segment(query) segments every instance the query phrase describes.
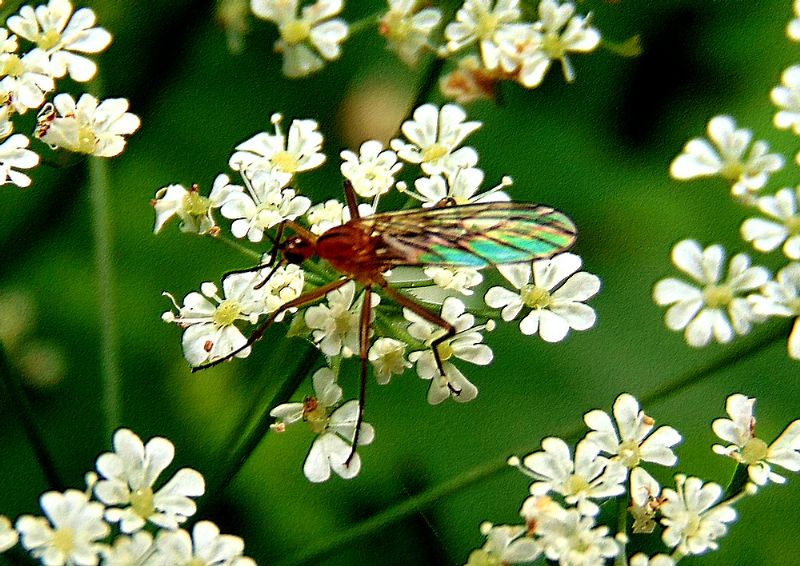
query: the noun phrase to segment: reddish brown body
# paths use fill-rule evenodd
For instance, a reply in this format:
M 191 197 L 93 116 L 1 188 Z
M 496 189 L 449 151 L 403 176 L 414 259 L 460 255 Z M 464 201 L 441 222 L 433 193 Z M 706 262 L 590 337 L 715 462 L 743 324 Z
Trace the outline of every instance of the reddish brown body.
M 390 267 L 379 257 L 379 250 L 385 250 L 385 246 L 381 237 L 366 233 L 361 227 L 350 223 L 334 227 L 322 234 L 316 241 L 316 255 L 330 263 L 337 271 L 350 277 L 365 285 L 375 284 L 384 279 L 380 275 Z

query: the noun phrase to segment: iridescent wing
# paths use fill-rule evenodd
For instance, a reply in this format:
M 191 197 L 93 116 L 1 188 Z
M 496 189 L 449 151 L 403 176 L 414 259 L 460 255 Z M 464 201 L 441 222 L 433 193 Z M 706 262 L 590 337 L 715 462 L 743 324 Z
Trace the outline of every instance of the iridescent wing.
M 384 246 L 376 251 L 387 266 L 430 264 L 448 266 L 484 267 L 488 265 L 520 262 L 549 257 L 568 249 L 576 239 L 576 226 L 566 215 L 548 206 L 513 202 L 484 203 L 403 211 L 375 215 L 354 220 L 350 223 L 382 239 Z

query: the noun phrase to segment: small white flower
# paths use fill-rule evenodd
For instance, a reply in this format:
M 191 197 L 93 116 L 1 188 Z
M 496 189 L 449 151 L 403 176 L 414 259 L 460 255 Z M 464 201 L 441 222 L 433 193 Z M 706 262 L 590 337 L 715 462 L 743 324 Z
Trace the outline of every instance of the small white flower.
M 302 295 L 305 279 L 305 273 L 299 265 L 293 264 L 289 264 L 271 268 L 274 270 L 269 275 L 268 282 L 260 287 L 264 294 L 265 305 L 264 309 L 265 313 L 270 314 L 274 312 L 284 304 Z M 283 318 L 285 313 L 281 313 L 275 320 L 279 323 Z M 291 313 L 296 309 L 289 309 Z
M 575 5 L 568 2 L 561 5 L 554 0 L 542 0 L 539 4 L 539 20 L 532 25 L 520 24 L 509 26 L 498 32 L 498 43 L 502 55 L 499 59 L 504 71 L 516 73 L 518 81 L 527 88 L 538 87 L 554 61 L 560 61 L 565 81 L 572 82 L 575 78 L 575 73 L 567 54 L 571 52 L 587 53 L 593 51 L 600 43 L 601 36 L 599 31 L 590 24 L 591 16 L 575 15 Z
M 220 209 L 223 216 L 232 220 L 231 233 L 238 238 L 246 237 L 252 242 L 260 242 L 263 238 L 264 232 L 285 220 L 293 220 L 305 213 L 310 207 L 311 201 L 306 197 L 299 195 L 291 188 L 284 188 L 280 177 L 266 171 L 258 171 L 250 178 L 246 175 L 242 176 L 247 191 L 238 186 L 230 186 L 230 193 Z
M 408 309 L 404 309 L 404 316 L 411 324 L 407 331 L 412 337 L 426 344 L 428 350 L 412 352 L 409 356 L 409 361 L 416 364 L 417 373 L 423 379 L 432 381 L 428 394 L 428 403 L 437 404 L 452 396 L 457 402 L 469 402 L 477 396 L 477 389 L 456 367 L 450 360 L 455 358 L 479 365 L 488 365 L 493 358 L 492 350 L 482 342 L 481 330 L 491 330 L 493 326 L 490 321 L 485 325 L 475 325 L 475 317 L 466 311 L 465 303 L 454 297 L 448 297 L 443 302 L 440 317 L 454 326 L 455 335 L 438 344 L 438 352 L 445 375 L 440 374 L 432 348 L 433 342 L 445 334 L 445 330 L 423 319 Z
M 255 290 L 254 286 L 261 282 L 266 275 L 265 269 L 257 272 L 235 273 L 228 275 L 223 281 L 224 298 L 218 296 L 216 286 L 210 282 L 206 282 L 201 285 L 201 293 L 193 292 L 184 297 L 183 307 L 179 307 L 171 296 L 166 294 L 173 302 L 178 314 L 168 311 L 161 317 L 166 322 L 173 322 L 185 329 L 182 339 L 184 355 L 190 365 L 195 366 L 229 356 L 233 352 L 244 346 L 247 340 L 235 325 L 236 321 L 245 321 L 254 325 L 259 316 L 265 313 L 265 298 L 263 289 Z M 238 357 L 247 357 L 251 349 L 248 347 L 234 354 Z
M 701 138 L 694 138 L 685 145 L 683 152 L 672 161 L 670 168 L 671 175 L 677 180 L 686 180 L 702 177 L 721 176 L 730 182 L 733 195 L 746 201 L 766 184 L 770 174 L 783 168 L 784 160 L 781 155 L 768 153 L 769 148 L 767 143 L 761 140 L 754 142 L 746 158 L 745 153 L 752 139 L 752 131 L 745 129 L 737 129 L 735 121 L 729 116 L 716 116 L 709 121 L 707 129 L 708 137 L 714 145 Z
M 502 190 L 511 186 L 512 182 L 509 177 L 504 177 L 500 184 L 484 192 L 480 192 L 485 175 L 481 169 L 473 167 L 460 167 L 456 169 L 445 171 L 444 176 L 436 175 L 415 179 L 416 192 L 405 189 L 404 185 L 397 184 L 407 194 L 422 202 L 422 207 L 433 207 L 444 201 L 449 201 L 457 205 L 491 202 L 510 201 L 509 196 Z
M 111 43 L 111 34 L 103 28 L 93 27 L 96 21 L 95 13 L 89 8 L 78 9 L 73 15 L 70 0 L 50 0 L 47 5 L 39 5 L 35 9 L 27 5 L 20 8 L 19 15 L 10 16 L 6 23 L 9 29 L 18 35 L 34 43 L 49 55 L 53 76 L 58 78 L 69 74 L 72 79 L 78 82 L 86 82 L 95 76 L 97 68 L 95 62 L 76 53 L 100 53 Z
M 667 488 L 663 490 L 664 501 L 660 507 L 662 516 L 661 523 L 666 526 L 661 538 L 665 544 L 683 554 L 701 554 L 710 549 L 714 550 L 719 546 L 715 541 L 727 533 L 727 524 L 737 519 L 735 509 L 723 504 L 715 506 L 722 494 L 722 488 L 717 484 L 710 482 L 704 485 L 701 479 L 694 477 L 687 477 L 679 474 L 675 477 L 676 483 L 676 490 Z
M 138 566 L 151 564 L 147 560 L 151 555 L 153 543 L 153 537 L 148 531 L 139 531 L 130 536 L 120 535 L 115 538 L 112 546 L 105 547 L 102 551 L 103 560 L 102 562 L 103 566 Z
M 346 402 L 334 411 L 326 420 L 324 431 L 314 440 L 303 467 L 305 476 L 311 481 L 316 483 L 326 481 L 330 476 L 331 471 L 345 479 L 350 479 L 356 476 L 360 470 L 361 463 L 359 454 L 353 450 L 353 445 L 359 411 L 358 401 L 352 400 Z M 358 446 L 370 444 L 374 438 L 374 429 L 369 423 L 361 422 L 358 440 Z
M 231 184 L 228 175 L 220 174 L 215 178 L 210 195 L 206 197 L 200 194 L 198 185 L 193 185 L 188 189 L 179 184 L 169 185 L 158 190 L 151 203 L 155 210 L 155 218 L 154 233 L 158 233 L 174 215 L 181 219 L 180 228 L 182 232 L 202 234 L 213 232 L 216 227 L 216 222 L 213 216 L 213 209 L 221 207 L 225 203 L 232 193 L 243 191 L 242 187 Z
M 287 77 L 294 78 L 306 76 L 320 70 L 324 64 L 324 60 L 334 60 L 339 57 L 341 50 L 340 45 L 347 37 L 349 32 L 347 23 L 341 19 L 329 19 L 341 12 L 343 7 L 343 0 L 318 0 L 313 4 L 302 8 L 302 14 L 298 17 L 298 0 L 250 0 L 251 8 L 257 17 L 274 22 L 279 28 L 281 39 L 276 42 L 275 50 L 283 53 L 283 72 Z
M 785 483 L 786 479 L 772 470 L 770 463 L 794 472 L 800 471 L 800 419 L 790 423 L 779 437 L 770 445 L 755 435 L 756 420 L 753 414 L 753 409 L 756 400 L 741 394 L 735 394 L 728 397 L 726 404 L 726 411 L 731 419 L 716 419 L 712 425 L 715 434 L 723 440 L 730 443 L 728 446 L 714 445 L 712 449 L 715 453 L 733 458 L 739 463 L 748 467 L 748 475 L 755 484 L 761 486 L 770 481 L 777 483 Z
M 452 290 L 467 296 L 471 296 L 474 292 L 471 288 L 480 284 L 483 280 L 482 274 L 477 270 L 473 268 L 463 267 L 451 267 L 429 266 L 424 268 L 424 274 L 432 279 L 435 285 L 445 290 Z
M 772 101 L 779 109 L 774 118 L 774 124 L 776 128 L 783 129 L 791 129 L 796 134 L 800 135 L 800 65 L 794 65 L 784 70 L 781 77 L 782 85 L 772 89 L 770 96 Z
M 497 92 L 498 73 L 484 68 L 477 56 L 469 55 L 459 60 L 457 68 L 442 76 L 439 81 L 439 86 L 442 94 L 445 98 L 463 105 L 482 99 L 495 100 Z
M 585 515 L 596 515 L 599 511 L 599 507 L 589 499 L 600 499 L 612 497 L 622 494 L 625 490 L 624 483 L 627 478 L 627 468 L 618 462 L 599 455 L 599 448 L 594 443 L 584 439 L 576 445 L 574 462 L 568 446 L 561 438 L 549 437 L 542 440 L 542 451 L 526 455 L 519 469 L 536 480 L 531 486 L 531 494 L 536 495 L 545 495 L 552 491 L 563 496 L 568 505 L 577 505 L 579 511 Z
M 800 42 L 800 0 L 795 0 L 793 3 L 793 10 L 795 17 L 787 24 L 786 31 L 787 36 L 791 41 Z
M 743 294 L 758 288 L 768 281 L 770 274 L 764 267 L 751 266 L 749 256 L 739 253 L 731 259 L 726 279 L 722 280 L 725 252 L 721 245 L 713 245 L 704 249 L 694 240 L 684 240 L 675 245 L 672 252 L 673 263 L 682 271 L 697 281 L 701 286 L 700 289 L 682 280 L 670 278 L 659 281 L 654 287 L 653 298 L 657 305 L 671 307 L 666 311 L 665 320 L 667 328 L 677 331 L 684 329 L 687 343 L 695 348 L 708 345 L 712 337 L 718 342 L 727 343 L 733 339 L 734 333 L 742 335 L 750 331 L 753 323 L 761 320 Z
M 341 355 L 348 358 L 359 351 L 360 302 L 354 307 L 353 303 L 355 296 L 356 285 L 354 281 L 350 281 L 346 284 L 327 294 L 327 305 L 316 305 L 308 308 L 305 313 L 305 322 L 312 331 L 314 341 L 323 353 L 329 356 Z M 377 294 L 371 292 L 372 309 L 378 305 L 380 299 Z
M 474 551 L 470 555 L 466 566 L 487 566 L 491 564 L 507 565 L 531 562 L 538 558 L 541 553 L 541 549 L 535 540 L 527 535 L 527 528 L 523 526 L 511 525 L 492 525 L 485 522 L 481 527 L 481 531 L 487 538 L 486 542 L 482 548 Z
M 613 411 L 616 428 L 608 414 L 600 410 L 594 410 L 584 414 L 584 421 L 591 430 L 586 436 L 587 440 L 594 443 L 603 451 L 630 469 L 638 467 L 641 462 L 651 462 L 672 467 L 678 460 L 671 448 L 683 439 L 674 428 L 667 426 L 660 427 L 653 432 L 655 421 L 641 410 L 637 400 L 629 394 L 622 394 L 615 400 Z
M 371 198 L 379 196 L 389 191 L 394 183 L 394 176 L 403 165 L 397 162 L 397 154 L 391 150 L 384 150 L 382 144 L 375 140 L 370 140 L 361 144 L 359 156 L 350 151 L 342 151 L 341 156 L 344 161 L 340 167 L 342 175 L 351 181 L 355 193 L 364 198 Z
M 54 90 L 55 85 L 49 60 L 47 55 L 43 50 L 36 48 L 20 57 L 15 53 L 4 51 L 0 52 L 0 85 L 1 99 L 8 100 L 18 114 L 23 114 L 32 108 L 38 108 L 44 103 L 45 93 Z
M 446 26 L 444 35 L 447 40 L 447 50 L 451 53 L 458 51 L 474 43 L 479 43 L 482 62 L 485 68 L 491 70 L 497 68 L 499 59 L 498 46 L 495 39 L 496 33 L 506 25 L 518 21 L 521 14 L 519 6 L 519 0 L 466 0 L 456 14 L 456 20 Z
M 769 220 L 761 218 L 752 218 L 745 220 L 741 227 L 741 233 L 744 240 L 752 243 L 754 248 L 762 252 L 771 252 L 782 244 L 784 254 L 791 259 L 800 259 L 800 213 L 798 213 L 797 196 L 800 192 L 800 185 L 794 191 L 789 188 L 783 188 L 773 195 L 765 196 L 758 198 L 756 203 L 760 211 L 775 220 Z
M 630 477 L 630 495 L 631 503 L 629 511 L 633 519 L 632 530 L 634 534 L 644 533 L 648 534 L 654 532 L 656 525 L 656 513 L 661 503 L 659 497 L 661 489 L 659 484 L 644 468 L 636 467 L 631 470 Z
M 413 114 L 413 119 L 403 123 L 401 130 L 410 143 L 397 139 L 391 140 L 391 146 L 397 153 L 400 158 L 410 163 L 419 164 L 424 172 L 429 175 L 435 175 L 461 167 L 471 167 L 477 163 L 477 153 L 472 147 L 459 147 L 466 137 L 480 127 L 480 121 L 465 122 L 466 114 L 462 108 L 453 104 L 444 105 L 440 110 L 435 105 L 426 104 L 417 108 Z
M 761 289 L 762 295 L 750 295 L 748 298 L 753 306 L 754 313 L 765 316 L 797 317 L 787 343 L 789 356 L 794 359 L 800 359 L 800 263 L 791 263 L 782 269 L 776 276 L 776 281 L 766 283 Z
M 342 396 L 342 390 L 336 383 L 336 376 L 330 368 L 324 367 L 317 371 L 312 378 L 315 395 L 306 397 L 302 403 L 286 403 L 274 408 L 270 413 L 277 421 L 270 427 L 280 432 L 285 430 L 286 426 L 302 420 L 317 437 L 312 444 L 304 465 L 304 473 L 309 480 L 316 483 L 326 481 L 330 476 L 331 471 L 346 479 L 354 477 L 360 472 L 360 456 L 352 450 L 359 408 L 357 401 L 351 400 L 336 408 Z M 362 422 L 358 442 L 358 446 L 370 444 L 374 438 L 374 431 L 371 425 Z
M 413 67 L 417 62 L 421 52 L 425 47 L 429 47 L 428 39 L 441 20 L 442 16 L 440 9 L 427 7 L 417 11 L 418 0 L 388 0 L 389 11 L 382 17 L 379 26 L 379 31 L 387 40 L 389 49 L 397 54 L 405 64 Z
M 108 535 L 111 529 L 103 519 L 103 504 L 96 502 L 90 502 L 86 494 L 78 490 L 70 489 L 63 493 L 52 491 L 44 493 L 40 498 L 40 505 L 47 518 L 24 515 L 16 521 L 16 528 L 20 535 L 22 546 L 31 552 L 32 556 L 48 566 L 57 566 L 77 564 L 85 565 L 97 564 L 102 545 L 98 541 Z
M 126 137 L 134 133 L 140 127 L 140 119 L 135 115 L 128 112 L 128 102 L 125 98 L 107 99 L 100 102 L 89 94 L 83 94 L 77 102 L 68 94 L 59 94 L 54 97 L 52 105 L 45 105 L 39 115 L 36 137 L 49 145 L 54 149 L 61 148 L 69 151 L 102 157 L 112 157 L 122 153 L 126 143 Z
M 180 529 L 173 531 L 161 531 L 155 542 L 156 552 L 147 560 L 146 564 L 156 566 L 255 566 L 255 561 L 243 556 L 244 548 L 244 541 L 238 536 L 220 534 L 219 528 L 213 523 L 209 521 L 200 521 L 193 527 L 191 538 L 187 531 Z
M 13 112 L 13 107 L 8 104 L 0 105 L 0 140 L 7 138 L 13 131 L 14 125 L 11 119 Z
M 311 232 L 320 235 L 335 226 L 339 226 L 345 222 L 345 215 L 349 216 L 346 205 L 335 199 L 330 199 L 323 203 L 319 203 L 310 207 L 306 215 L 307 220 L 309 224 Z
M 383 384 L 388 383 L 392 375 L 397 374 L 401 374 L 408 368 L 413 365 L 405 359 L 405 352 L 406 344 L 395 339 L 386 337 L 376 339 L 368 353 L 368 359 L 373 365 L 378 383 Z
M 607 526 L 597 526 L 593 517 L 582 515 L 577 509 L 565 509 L 560 512 L 546 515 L 536 531 L 540 536 L 538 540 L 547 558 L 563 566 L 585 566 L 592 565 L 600 566 L 608 563 L 608 559 L 620 553 L 620 546 L 612 537 L 608 536 L 609 530 Z
M 182 468 L 158 490 L 154 491 L 154 486 L 159 476 L 174 458 L 174 446 L 169 440 L 159 437 L 151 438 L 145 446 L 139 437 L 128 429 L 119 429 L 114 435 L 113 441 L 114 451 L 101 454 L 96 461 L 97 470 L 103 478 L 94 485 L 94 492 L 98 499 L 110 507 L 105 512 L 106 519 L 111 522 L 119 522 L 122 532 L 131 533 L 141 530 L 147 522 L 166 529 L 174 529 L 196 511 L 196 505 L 191 498 L 201 496 L 205 490 L 205 483 L 201 473 L 189 468 Z
M 0 553 L 4 552 L 17 544 L 19 537 L 18 532 L 13 527 L 10 520 L 5 515 L 0 515 Z
M 250 176 L 257 171 L 270 171 L 279 178 L 281 186 L 285 186 L 295 174 L 319 167 L 327 158 L 321 151 L 324 136 L 318 131 L 318 123 L 313 120 L 293 120 L 287 136 L 283 134 L 280 127 L 283 115 L 276 113 L 270 117 L 276 133 L 260 132 L 237 146 L 229 161 L 230 168 Z
M 15 169 L 29 169 L 35 167 L 39 162 L 39 156 L 34 152 L 27 149 L 30 141 L 24 134 L 14 134 L 0 144 L 0 185 L 9 183 L 9 182 L 23 188 L 30 186 L 32 180 L 28 176 Z
M 486 304 L 492 308 L 502 308 L 501 315 L 506 322 L 514 319 L 525 306 L 532 310 L 520 321 L 520 329 L 524 335 L 539 334 L 546 342 L 557 342 L 563 340 L 571 329 L 582 331 L 592 327 L 597 319 L 593 309 L 583 303 L 600 290 L 600 279 L 596 276 L 579 270 L 582 262 L 579 256 L 569 253 L 561 253 L 549 259 L 537 260 L 532 263 L 511 264 L 498 266 L 498 270 L 517 289 L 518 294 L 502 287 L 493 287 L 485 295 Z

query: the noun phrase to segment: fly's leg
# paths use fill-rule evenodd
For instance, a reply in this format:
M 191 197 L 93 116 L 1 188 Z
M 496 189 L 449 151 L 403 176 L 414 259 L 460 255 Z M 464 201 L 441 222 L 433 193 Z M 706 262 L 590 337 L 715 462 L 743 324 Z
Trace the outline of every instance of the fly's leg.
M 368 372 L 368 362 L 369 332 L 370 328 L 372 307 L 371 290 L 371 286 L 365 286 L 364 298 L 360 314 L 359 331 L 360 367 L 360 385 L 358 414 L 351 452 L 344 464 L 348 467 L 356 453 L 362 425 L 365 405 L 365 397 Z

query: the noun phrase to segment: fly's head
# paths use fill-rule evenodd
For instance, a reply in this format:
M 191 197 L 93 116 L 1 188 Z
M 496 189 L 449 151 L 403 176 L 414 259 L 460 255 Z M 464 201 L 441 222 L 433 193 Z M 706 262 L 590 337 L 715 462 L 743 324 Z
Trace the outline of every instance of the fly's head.
M 283 256 L 286 261 L 291 264 L 301 264 L 308 259 L 315 255 L 316 248 L 313 242 L 299 235 L 295 235 L 285 240 L 281 246 Z

